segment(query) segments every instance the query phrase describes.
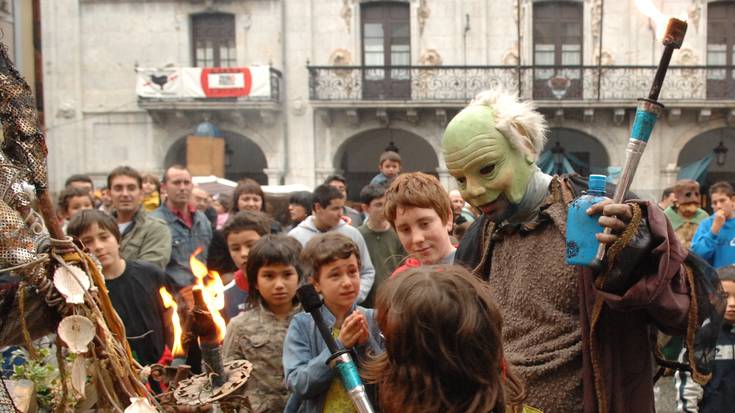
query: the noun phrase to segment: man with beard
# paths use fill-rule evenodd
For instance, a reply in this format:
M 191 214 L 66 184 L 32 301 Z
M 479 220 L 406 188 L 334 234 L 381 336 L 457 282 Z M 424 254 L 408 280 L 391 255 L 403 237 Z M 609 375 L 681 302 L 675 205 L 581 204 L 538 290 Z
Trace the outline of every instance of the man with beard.
M 443 137 L 443 152 L 448 171 L 456 178 L 462 198 L 483 212 L 463 239 L 455 259 L 487 282 L 504 319 L 503 341 L 509 363 L 526 383 L 528 391 L 526 404 L 546 412 L 653 412 L 654 406 L 649 328 L 652 324 L 668 334 L 682 334 L 687 331 L 687 318 L 690 308 L 690 291 L 683 264 L 688 252 L 677 240 L 661 210 L 654 204 L 638 200 L 617 204 L 607 200 L 591 207 L 587 214 L 600 215 L 599 224 L 612 230 L 610 234 L 597 233 L 597 239 L 608 247 L 601 271 L 565 265 L 565 236 L 568 204 L 586 188 L 584 180 L 576 176 L 547 176 L 534 164 L 545 143 L 546 123 L 531 102 L 519 102 L 515 96 L 491 91 L 482 93 L 449 123 Z
M 699 183 L 693 180 L 679 180 L 674 187 L 675 200 L 673 205 L 665 209 L 664 213 L 669 219 L 678 239 L 686 248 L 690 248 L 692 240 L 700 223 L 709 216 L 704 210 L 700 208 L 700 190 Z

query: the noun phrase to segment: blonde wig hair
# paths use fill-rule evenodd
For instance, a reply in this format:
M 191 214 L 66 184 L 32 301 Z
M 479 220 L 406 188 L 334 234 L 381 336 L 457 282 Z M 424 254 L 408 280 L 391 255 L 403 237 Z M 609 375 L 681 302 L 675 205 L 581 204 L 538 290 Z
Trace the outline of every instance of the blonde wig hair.
M 516 95 L 499 89 L 480 91 L 469 105 L 484 105 L 489 107 L 493 110 L 495 117 L 495 126 L 508 140 L 511 145 L 517 150 L 532 157 L 536 161 L 545 145 L 548 128 L 547 123 L 543 115 L 537 111 L 535 103 L 531 101 L 520 101 Z

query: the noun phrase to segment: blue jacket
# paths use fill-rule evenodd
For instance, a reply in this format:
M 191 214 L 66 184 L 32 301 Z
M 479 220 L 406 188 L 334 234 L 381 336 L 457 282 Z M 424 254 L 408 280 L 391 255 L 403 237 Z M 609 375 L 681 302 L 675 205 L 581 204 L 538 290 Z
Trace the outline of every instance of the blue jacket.
M 164 204 L 150 214 L 150 216 L 158 218 L 167 223 L 171 233 L 172 243 L 171 257 L 165 269 L 166 276 L 179 288 L 193 284 L 194 278 L 189 265 L 189 258 L 198 246 L 203 248 L 202 254 L 198 256 L 201 261 L 206 262 L 208 248 L 212 238 L 212 230 L 210 222 L 204 214 L 198 211 L 193 213 L 192 221 L 193 223 L 191 229 Z
M 390 183 L 388 177 L 386 176 L 381 172 L 380 172 L 371 179 L 370 184 L 371 185 L 379 185 L 386 186 Z
M 322 413 L 327 391 L 336 373 L 326 363 L 331 354 L 317 328 L 312 316 L 304 311 L 295 315 L 290 324 L 285 340 L 283 350 L 283 364 L 286 383 L 291 395 L 284 413 Z M 353 356 L 357 355 L 355 362 L 359 365 L 361 360 L 365 360 L 368 354 L 378 354 L 383 351 L 384 345 L 375 319 L 373 310 L 355 306 L 354 308 L 364 313 L 368 322 L 370 333 L 368 343 L 354 347 Z M 332 327 L 336 320 L 334 315 L 328 310 L 326 306 L 322 306 L 320 311 L 327 326 Z M 338 346 L 342 344 L 337 340 Z
M 735 218 L 728 219 L 716 237 L 711 231 L 714 215 L 712 215 L 701 222 L 692 240 L 691 249 L 693 252 L 704 259 L 716 269 L 735 263 Z

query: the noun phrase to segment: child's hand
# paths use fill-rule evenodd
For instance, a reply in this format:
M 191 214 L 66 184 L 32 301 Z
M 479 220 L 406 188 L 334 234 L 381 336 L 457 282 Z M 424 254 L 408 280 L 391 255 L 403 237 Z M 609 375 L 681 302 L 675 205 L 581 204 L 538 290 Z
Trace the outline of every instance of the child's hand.
M 367 321 L 362 313 L 356 310 L 345 319 L 340 330 L 339 339 L 346 348 L 351 348 L 358 344 L 362 345 L 368 342 L 369 332 Z

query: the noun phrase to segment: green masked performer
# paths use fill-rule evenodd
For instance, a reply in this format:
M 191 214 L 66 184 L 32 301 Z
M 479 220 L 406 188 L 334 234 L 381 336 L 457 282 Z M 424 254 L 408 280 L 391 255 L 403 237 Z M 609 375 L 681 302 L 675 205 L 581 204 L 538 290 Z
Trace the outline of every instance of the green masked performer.
M 513 96 L 488 90 L 480 94 L 448 124 L 443 137 L 443 154 L 449 172 L 456 178 L 462 197 L 484 213 L 463 238 L 455 260 L 488 282 L 504 319 L 503 340 L 508 361 L 526 382 L 528 393 L 527 404 L 546 412 L 654 412 L 651 347 L 649 343 L 649 324 L 674 334 L 685 334 L 690 303 L 690 292 L 683 265 L 687 252 L 678 242 L 662 211 L 654 204 L 638 200 L 615 205 L 609 200 L 591 207 L 590 214 L 602 214 L 599 223 L 613 230 L 611 234 L 598 234 L 598 239 L 608 245 L 608 262 L 601 274 L 593 274 L 590 269 L 565 265 L 565 238 L 567 205 L 586 188 L 585 180 L 577 176 L 547 176 L 534 164 L 545 143 L 546 123 L 531 102 L 520 102 Z

